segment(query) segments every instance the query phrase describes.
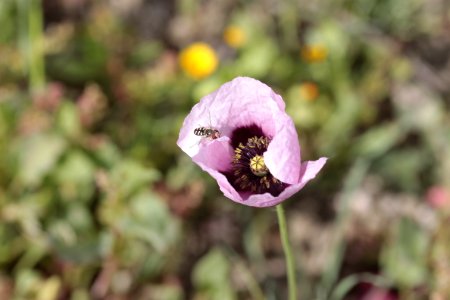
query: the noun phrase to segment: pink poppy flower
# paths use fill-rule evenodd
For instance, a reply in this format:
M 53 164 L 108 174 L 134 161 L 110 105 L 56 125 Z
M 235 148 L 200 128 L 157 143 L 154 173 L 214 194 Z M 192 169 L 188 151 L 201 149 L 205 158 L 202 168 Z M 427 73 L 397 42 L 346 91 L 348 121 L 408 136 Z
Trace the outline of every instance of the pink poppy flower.
M 300 149 L 297 133 L 293 122 L 285 111 L 285 103 L 281 97 L 272 91 L 268 86 L 257 80 L 245 77 L 238 77 L 222 86 L 217 90 L 201 99 L 199 103 L 194 106 L 184 121 L 177 143 L 180 148 L 192 158 L 194 162 L 216 179 L 222 192 L 230 199 L 244 205 L 260 207 L 273 206 L 285 200 L 303 188 L 307 182 L 314 178 L 326 162 L 327 158 L 321 158 L 315 161 L 301 162 Z

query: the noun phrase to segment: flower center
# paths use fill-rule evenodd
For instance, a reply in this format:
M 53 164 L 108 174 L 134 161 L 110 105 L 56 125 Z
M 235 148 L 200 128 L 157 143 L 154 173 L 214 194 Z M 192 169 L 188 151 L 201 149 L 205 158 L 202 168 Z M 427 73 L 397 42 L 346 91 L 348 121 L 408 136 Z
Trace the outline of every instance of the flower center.
M 263 154 L 267 149 L 270 142 L 269 138 L 265 136 L 253 136 L 246 139 L 245 143 L 243 139 L 237 143 L 235 143 L 234 155 L 232 163 L 232 169 L 230 173 L 226 174 L 231 184 L 239 191 L 255 193 L 260 194 L 268 192 L 276 197 L 288 186 L 273 176 L 265 164 Z
M 267 175 L 268 171 L 268 170 L 264 162 L 264 157 L 260 155 L 256 155 L 250 159 L 250 169 L 253 174 L 257 176 L 263 176 Z

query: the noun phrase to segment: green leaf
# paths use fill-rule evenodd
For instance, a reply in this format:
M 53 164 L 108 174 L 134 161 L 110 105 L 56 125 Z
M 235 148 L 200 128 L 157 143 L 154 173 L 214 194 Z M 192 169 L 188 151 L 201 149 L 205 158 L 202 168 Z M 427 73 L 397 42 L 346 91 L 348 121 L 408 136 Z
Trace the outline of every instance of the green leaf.
M 152 285 L 151 288 L 151 293 L 146 299 L 171 300 L 179 300 L 184 299 L 182 290 L 179 286 L 166 284 L 164 285 Z
M 163 49 L 162 44 L 158 41 L 153 41 L 149 42 L 143 42 L 139 44 L 134 47 L 130 56 L 130 63 L 134 66 L 139 67 L 153 61 L 158 58 L 161 53 Z
M 274 60 L 278 54 L 278 50 L 273 41 L 267 38 L 262 37 L 258 42 L 247 48 L 243 52 L 241 57 L 237 60 L 235 65 L 236 73 L 254 77 L 258 78 L 268 74 L 272 66 Z
M 36 271 L 29 269 L 20 269 L 15 277 L 15 289 L 14 294 L 16 298 L 14 299 L 35 299 L 36 292 L 41 284 L 41 279 L 40 275 Z
M 141 188 L 151 183 L 159 178 L 159 174 L 156 170 L 147 168 L 143 166 L 143 165 L 131 160 L 124 160 L 117 164 L 114 168 L 111 173 L 111 180 L 113 184 L 117 188 L 123 198 L 129 196 Z
M 84 30 L 80 30 L 70 40 L 67 50 L 54 55 L 48 56 L 46 62 L 48 73 L 54 78 L 58 78 L 63 81 L 75 84 L 79 84 L 91 81 L 98 80 L 103 76 L 106 69 L 106 62 L 108 58 L 107 51 L 104 46 L 89 33 L 89 31 Z
M 395 226 L 391 234 L 391 238 L 382 250 L 381 259 L 381 263 L 383 271 L 387 278 L 399 285 L 405 288 L 412 288 L 418 285 L 426 283 L 428 278 L 427 263 L 427 255 L 428 251 L 429 237 L 424 230 L 411 220 L 404 218 L 399 221 Z
M 40 184 L 43 179 L 50 171 L 54 166 L 65 149 L 67 145 L 63 138 L 57 135 L 48 133 L 46 134 L 38 134 L 27 137 L 22 140 L 19 146 L 19 173 L 18 178 L 20 182 L 29 187 L 35 187 Z
M 204 297 L 211 300 L 227 300 L 236 299 L 236 296 L 233 290 L 230 280 L 230 264 L 222 251 L 217 248 L 213 248 L 208 254 L 201 258 L 199 262 L 196 265 L 193 272 L 192 280 L 199 293 L 199 298 Z
M 386 123 L 373 128 L 360 137 L 356 143 L 355 148 L 356 155 L 365 157 L 370 158 L 375 158 L 380 156 L 384 154 L 394 146 L 403 136 L 402 128 L 398 124 L 394 123 Z
M 426 168 L 432 164 L 432 156 L 421 148 L 417 147 L 408 147 L 410 148 L 401 149 L 394 152 L 391 152 L 381 157 L 377 163 L 374 166 L 375 171 L 382 176 L 387 186 L 400 189 L 408 192 L 419 193 L 427 184 L 432 179 L 425 179 L 423 176 L 427 170 Z
M 338 300 L 345 299 L 345 296 L 357 285 L 363 282 L 370 283 L 375 286 L 379 287 L 388 288 L 390 287 L 390 283 L 386 281 L 383 277 L 368 273 L 364 273 L 360 274 L 353 274 L 346 277 L 341 280 L 336 286 L 331 294 L 330 299 L 334 300 Z
M 143 294 L 141 299 L 165 300 L 178 300 L 185 299 L 185 297 L 183 297 L 183 293 L 181 287 L 176 285 L 170 284 L 165 284 L 163 285 L 151 285 L 149 288 L 147 293 Z
M 90 292 L 86 289 L 80 288 L 78 288 L 73 291 L 70 299 L 73 300 L 89 300 L 91 299 Z
M 152 245 L 159 253 L 163 253 L 171 247 L 179 237 L 180 229 L 178 220 L 173 217 L 168 209 L 166 204 L 154 194 L 149 192 L 142 192 L 131 199 L 129 203 L 130 213 L 124 215 L 124 217 L 116 221 L 119 226 L 128 237 L 136 237 L 146 241 Z
M 89 199 L 93 192 L 95 187 L 94 177 L 95 167 L 86 155 L 79 151 L 71 151 L 55 172 L 55 180 L 64 199 L 73 200 L 89 200 Z
M 77 109 L 74 103 L 66 101 L 61 105 L 57 117 L 57 124 L 60 129 L 66 136 L 70 137 L 74 137 L 78 136 L 81 132 L 81 126 L 79 117 Z
M 120 153 L 116 145 L 110 141 L 109 140 L 105 140 L 100 143 L 93 154 L 95 158 L 99 160 L 101 164 L 105 165 L 108 167 L 112 167 L 116 162 L 120 160 Z

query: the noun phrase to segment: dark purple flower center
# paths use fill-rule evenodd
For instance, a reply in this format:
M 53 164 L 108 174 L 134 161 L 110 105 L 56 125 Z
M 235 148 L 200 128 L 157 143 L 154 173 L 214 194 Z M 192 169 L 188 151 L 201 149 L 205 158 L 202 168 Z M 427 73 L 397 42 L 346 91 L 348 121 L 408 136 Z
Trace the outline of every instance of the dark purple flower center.
M 232 163 L 232 170 L 225 174 L 230 182 L 237 191 L 244 191 L 256 194 L 260 194 L 268 192 L 274 196 L 278 196 L 288 185 L 275 178 L 269 171 L 264 162 L 264 154 L 272 140 L 264 134 L 261 128 L 255 125 L 245 127 L 241 127 L 234 130 L 231 137 L 231 143 L 234 149 L 234 155 Z

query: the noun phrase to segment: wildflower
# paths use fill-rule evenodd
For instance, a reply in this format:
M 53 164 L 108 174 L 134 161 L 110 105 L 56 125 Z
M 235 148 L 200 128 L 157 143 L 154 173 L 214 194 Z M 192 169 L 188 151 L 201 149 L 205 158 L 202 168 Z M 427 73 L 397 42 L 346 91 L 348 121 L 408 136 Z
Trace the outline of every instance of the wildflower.
M 240 27 L 231 25 L 225 29 L 223 37 L 226 44 L 233 48 L 238 48 L 242 46 L 245 42 L 246 41 L 246 37 L 245 33 Z
M 316 84 L 311 82 L 305 82 L 299 85 L 301 86 L 299 87 L 300 91 L 300 96 L 301 98 L 306 100 L 311 101 L 315 100 L 318 96 L 319 94 L 319 90 Z
M 302 48 L 301 53 L 302 58 L 306 61 L 312 63 L 316 62 L 320 62 L 326 59 L 328 52 L 327 54 L 327 49 L 322 45 L 317 44 L 315 45 L 308 45 Z
M 219 186 L 224 195 L 234 201 L 245 205 L 261 207 L 272 206 L 285 200 L 300 190 L 309 180 L 313 179 L 326 162 L 326 158 L 321 158 L 316 161 L 301 162 L 298 138 L 294 123 L 285 111 L 285 103 L 281 97 L 272 91 L 268 86 L 257 80 L 245 77 L 238 77 L 222 86 L 217 90 L 201 99 L 199 103 L 194 106 L 184 121 L 177 143 L 180 148 L 185 152 L 205 171 L 217 180 Z M 220 134 L 212 138 L 195 136 L 194 131 L 200 125 L 218 130 Z
M 370 300 L 398 300 L 399 298 L 398 294 L 392 289 L 382 287 L 378 287 L 370 283 L 362 282 L 355 287 L 352 295 L 356 296 L 355 299 Z M 383 280 L 382 277 L 378 279 Z
M 450 207 L 450 193 L 445 187 L 441 186 L 433 186 L 427 191 L 426 196 L 426 201 L 433 207 L 437 209 L 447 209 L 447 211 Z
M 213 73 L 216 69 L 218 64 L 218 59 L 216 54 L 214 50 L 206 43 L 198 42 L 199 43 L 194 43 L 189 46 L 181 51 L 179 58 L 180 65 L 186 74 L 195 79 L 201 79 L 208 76 Z

